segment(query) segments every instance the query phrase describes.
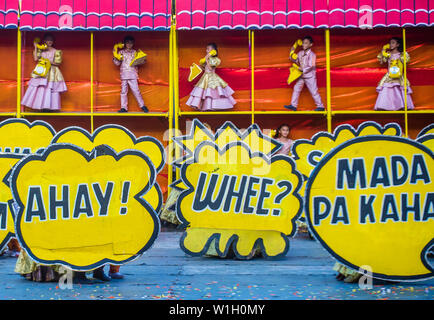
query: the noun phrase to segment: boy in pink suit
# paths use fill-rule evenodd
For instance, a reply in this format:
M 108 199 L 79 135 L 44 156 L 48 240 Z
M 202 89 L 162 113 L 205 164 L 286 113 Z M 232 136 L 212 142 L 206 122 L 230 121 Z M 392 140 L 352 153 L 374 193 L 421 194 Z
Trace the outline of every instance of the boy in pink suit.
M 140 107 L 144 112 L 148 112 L 148 110 L 144 103 L 138 84 L 138 66 L 130 66 L 131 61 L 135 58 L 136 51 L 137 50 L 133 49 L 134 43 L 134 38 L 130 36 L 126 36 L 124 39 L 124 49 L 120 50 L 119 53 L 121 59 L 114 57 L 113 61 L 115 65 L 120 66 L 121 92 L 121 109 L 117 112 L 128 112 L 128 87 L 130 88 Z
M 318 89 L 316 75 L 316 57 L 315 53 L 311 49 L 313 44 L 313 40 L 311 36 L 307 36 L 303 38 L 302 43 L 303 50 L 299 52 L 296 60 L 290 57 L 291 61 L 297 64 L 302 72 L 302 74 L 294 86 L 293 92 L 291 100 L 291 105 L 285 105 L 284 107 L 289 110 L 296 111 L 298 106 L 299 97 L 302 90 L 305 84 L 309 90 L 316 105 L 315 111 L 325 111 Z

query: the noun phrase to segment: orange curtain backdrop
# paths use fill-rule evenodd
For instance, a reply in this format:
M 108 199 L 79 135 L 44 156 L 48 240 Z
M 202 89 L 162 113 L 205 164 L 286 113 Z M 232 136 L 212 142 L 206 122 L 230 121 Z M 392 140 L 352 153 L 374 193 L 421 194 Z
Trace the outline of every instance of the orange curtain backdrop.
M 140 49 L 147 54 L 147 62 L 143 65 L 139 67 L 139 87 L 143 97 L 145 104 L 151 112 L 168 112 L 169 108 L 169 32 L 112 32 L 94 32 L 95 89 L 95 107 L 96 111 L 105 112 L 110 112 L 117 111 L 120 107 L 120 94 L 121 84 L 119 67 L 114 65 L 112 52 L 114 44 L 122 41 L 126 35 L 132 35 L 135 39 L 135 48 Z M 142 112 L 136 102 L 134 97 L 130 92 L 128 96 L 128 101 L 129 111 L 136 112 Z
M 373 110 L 377 96 L 376 85 L 387 71 L 387 65 L 380 65 L 376 57 L 381 50 L 383 45 L 387 43 L 391 37 L 402 37 L 402 28 L 377 28 L 372 30 L 338 29 L 332 29 L 330 38 L 331 46 L 331 76 L 332 110 Z M 407 45 L 407 50 L 410 55 L 410 61 L 407 74 L 413 93 L 412 98 L 417 110 L 434 108 L 434 93 L 433 89 L 434 83 L 434 28 L 408 28 L 406 33 Z
M 17 41 L 17 30 L 0 30 L 0 59 L 1 63 L 0 72 L 0 112 L 16 112 L 16 93 L 17 85 L 16 81 L 17 77 L 17 47 L 16 49 Z
M 66 83 L 68 91 L 61 94 L 61 111 L 66 112 L 90 112 L 90 33 L 84 32 L 60 31 L 62 32 L 49 32 L 54 35 L 55 40 L 54 47 L 59 50 L 62 50 L 63 56 L 63 60 L 60 68 Z M 23 86 L 22 95 L 24 95 L 32 71 L 37 63 L 33 59 L 33 42 L 36 37 L 43 38 L 45 32 L 37 32 L 29 31 L 27 32 L 22 32 L 23 45 L 22 60 L 23 64 L 22 71 Z M 27 112 L 32 110 L 24 107 L 23 107 Z
M 250 110 L 251 99 L 250 98 L 251 90 L 249 51 L 249 46 L 248 31 L 230 31 L 224 30 L 212 31 L 194 30 L 192 31 L 178 31 L 179 63 L 179 85 L 180 107 L 182 111 L 192 111 L 194 110 L 185 104 L 194 85 L 200 79 L 200 75 L 192 82 L 188 82 L 189 68 L 194 61 L 197 65 L 200 59 L 206 55 L 206 45 L 211 42 L 217 43 L 218 49 L 218 54 L 222 64 L 215 71 L 235 92 L 233 96 L 237 103 L 234 107 L 233 111 Z
M 291 64 L 289 57 L 290 49 L 296 40 L 308 35 L 312 36 L 314 43 L 312 50 L 316 55 L 317 74 L 319 93 L 325 106 L 326 100 L 326 79 L 325 66 L 326 68 L 324 30 L 300 30 L 293 29 L 289 30 L 263 30 L 255 31 L 255 46 L 254 50 L 255 56 L 255 110 L 286 110 L 282 106 L 290 104 L 291 97 L 295 81 L 288 87 L 287 80 L 289 73 L 289 68 Z M 315 109 L 315 105 L 307 88 L 305 88 L 300 97 L 298 110 L 305 111 Z

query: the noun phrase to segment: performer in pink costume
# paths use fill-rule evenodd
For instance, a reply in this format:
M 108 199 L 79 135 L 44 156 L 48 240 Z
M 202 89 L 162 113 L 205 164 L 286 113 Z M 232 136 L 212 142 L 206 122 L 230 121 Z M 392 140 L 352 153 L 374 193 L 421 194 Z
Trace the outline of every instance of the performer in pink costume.
M 122 61 L 114 57 L 113 61 L 115 65 L 120 66 L 121 92 L 121 109 L 117 112 L 128 112 L 128 87 L 130 88 L 137 102 L 140 107 L 144 112 L 148 112 L 148 110 L 144 103 L 138 84 L 138 66 L 130 66 L 130 64 L 136 55 L 136 51 L 137 50 L 133 49 L 135 40 L 132 36 L 126 36 L 123 41 L 124 45 L 124 49 L 123 49 L 118 52 L 122 57 Z
M 186 104 L 200 111 L 209 111 L 227 109 L 231 109 L 236 103 L 235 99 L 231 96 L 234 92 L 226 82 L 215 73 L 215 69 L 220 65 L 221 61 L 218 57 L 217 46 L 214 42 L 207 45 L 206 50 L 207 55 L 205 57 L 201 62 L 201 66 L 205 71 L 201 78 L 195 86 L 191 93 L 189 98 Z M 214 51 L 215 55 L 209 54 Z
M 273 138 L 279 141 L 283 144 L 282 147 L 274 154 L 279 154 L 290 155 L 291 153 L 291 148 L 294 142 L 293 140 L 289 138 L 290 129 L 289 125 L 285 124 L 281 124 L 277 129 L 275 134 Z
M 403 71 L 403 64 L 409 62 L 410 58 L 408 53 L 403 54 L 402 41 L 400 38 L 392 38 L 389 43 L 390 44 L 384 46 L 382 52 L 379 53 L 377 57 L 381 64 L 386 63 L 388 64 L 388 71 L 380 81 L 376 89 L 378 93 L 378 95 L 374 109 L 377 110 L 385 110 L 389 111 L 396 110 L 401 110 L 405 108 L 405 103 L 404 99 L 405 95 L 404 84 L 405 81 Z M 411 96 L 412 92 L 409 81 L 407 79 L 407 109 L 414 109 L 414 105 Z M 404 59 L 404 54 L 405 56 L 405 62 Z
M 313 44 L 313 40 L 311 36 L 307 36 L 303 38 L 303 42 L 302 44 L 303 50 L 299 52 L 296 60 L 293 60 L 291 56 L 290 59 L 300 67 L 302 74 L 294 86 L 293 92 L 291 100 L 291 105 L 285 105 L 284 107 L 289 110 L 296 111 L 298 106 L 299 97 L 303 88 L 305 84 L 309 90 L 315 103 L 316 107 L 315 111 L 323 111 L 325 110 L 318 90 L 316 74 L 316 56 L 311 48 Z
M 47 47 L 43 50 L 37 48 L 37 43 L 34 41 L 34 46 L 33 57 L 36 62 L 42 58 L 49 59 L 51 66 L 46 76 L 42 77 L 37 75 L 32 72 L 31 78 L 28 84 L 28 87 L 23 97 L 21 102 L 23 105 L 33 109 L 50 111 L 55 110 L 60 110 L 61 104 L 60 93 L 67 91 L 67 88 L 62 74 L 58 66 L 62 63 L 62 51 L 58 50 L 53 47 L 54 41 L 53 35 L 49 34 L 45 34 L 43 40 Z

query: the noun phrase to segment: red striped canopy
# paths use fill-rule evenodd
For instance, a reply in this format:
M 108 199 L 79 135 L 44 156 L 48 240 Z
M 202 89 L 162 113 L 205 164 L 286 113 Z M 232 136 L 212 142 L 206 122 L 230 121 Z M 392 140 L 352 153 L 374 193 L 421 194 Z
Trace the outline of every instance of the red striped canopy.
M 219 0 L 176 0 L 177 22 L 177 28 L 190 30 L 197 29 L 253 29 L 304 28 L 365 27 L 387 27 L 430 26 L 434 25 L 434 0 L 298 0 Z
M 171 0 L 114 0 L 110 1 L 104 0 L 22 0 L 21 8 L 20 25 L 20 30 L 126 30 L 130 31 L 141 30 L 168 30 L 170 27 L 171 5 Z
M 19 2 L 18 0 L 0 0 L 0 29 L 9 28 L 17 28 L 18 24 Z

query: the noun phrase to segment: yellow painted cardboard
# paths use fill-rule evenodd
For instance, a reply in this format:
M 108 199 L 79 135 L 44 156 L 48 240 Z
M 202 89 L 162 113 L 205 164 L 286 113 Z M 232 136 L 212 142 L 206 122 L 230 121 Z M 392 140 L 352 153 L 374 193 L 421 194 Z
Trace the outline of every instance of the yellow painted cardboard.
M 20 155 L 6 154 L 0 154 L 0 177 L 3 177 L 3 179 L 0 183 L 0 251 L 6 246 L 9 241 L 14 235 L 14 219 L 12 203 L 12 194 L 8 184 L 7 178 L 15 164 L 23 157 Z
M 12 194 L 8 186 L 7 177 L 13 167 L 23 156 L 34 153 L 48 146 L 50 143 L 55 133 L 54 129 L 47 123 L 42 121 L 35 121 L 32 123 L 24 119 L 8 119 L 0 123 L 0 250 L 6 246 L 10 239 L 14 234 L 14 219 L 12 205 Z
M 434 245 L 434 191 L 432 182 L 434 171 L 434 152 L 416 141 L 400 137 L 383 135 L 373 135 L 356 137 L 339 145 L 323 157 L 309 178 L 306 189 L 305 210 L 307 215 L 309 227 L 314 235 L 329 252 L 339 261 L 349 267 L 358 270 L 362 266 L 370 266 L 374 277 L 392 280 L 415 280 L 433 277 L 433 266 L 430 266 L 426 258 L 427 250 Z
M 313 136 L 311 140 L 303 139 L 296 140 L 292 148 L 292 153 L 296 162 L 297 168 L 306 178 L 309 177 L 312 171 L 323 157 L 331 150 L 348 140 L 358 136 L 375 135 L 380 135 L 401 136 L 401 129 L 399 125 L 395 123 L 390 123 L 383 127 L 375 122 L 368 121 L 363 123 L 356 129 L 347 124 L 341 125 L 336 128 L 333 134 L 326 132 L 319 132 Z
M 117 154 L 113 151 L 97 156 L 95 152 L 89 153 L 74 145 L 50 145 L 41 155 L 31 155 L 19 162 L 12 174 L 11 187 L 15 200 L 20 208 L 16 220 L 16 230 L 18 239 L 32 259 L 43 264 L 62 264 L 76 270 L 92 270 L 106 263 L 122 264 L 135 258 L 151 246 L 159 233 L 159 221 L 155 210 L 142 198 L 155 184 L 156 170 L 153 164 L 145 154 L 136 150 L 128 150 Z
M 212 245 L 219 256 L 225 257 L 231 245 L 237 258 L 244 259 L 252 258 L 256 247 L 260 249 L 264 257 L 275 257 L 285 255 L 289 247 L 288 237 L 296 233 L 296 222 L 301 210 L 302 200 L 298 193 L 302 180 L 300 174 L 295 170 L 293 161 L 287 156 L 281 155 L 271 156 L 280 146 L 279 142 L 263 135 L 255 124 L 242 133 L 232 123 L 227 122 L 214 134 L 195 119 L 190 135 L 174 138 L 176 142 L 184 148 L 186 154 L 176 162 L 181 168 L 181 179 L 175 182 L 173 186 L 184 190 L 178 198 L 176 209 L 178 218 L 188 228 L 181 240 L 181 248 L 190 255 L 205 255 Z

